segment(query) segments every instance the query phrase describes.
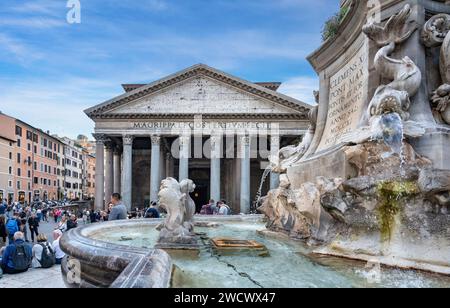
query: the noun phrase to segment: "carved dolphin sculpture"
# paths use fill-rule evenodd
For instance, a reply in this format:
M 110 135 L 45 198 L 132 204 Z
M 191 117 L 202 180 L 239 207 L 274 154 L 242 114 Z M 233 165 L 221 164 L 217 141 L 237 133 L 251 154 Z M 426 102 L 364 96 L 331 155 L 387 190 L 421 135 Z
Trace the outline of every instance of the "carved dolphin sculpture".
M 372 22 L 364 26 L 362 30 L 370 39 L 377 43 L 378 46 L 384 46 L 391 43 L 400 44 L 407 40 L 414 32 L 418 27 L 412 23 L 407 23 L 407 21 L 410 16 L 412 12 L 411 8 L 408 3 L 399 13 L 391 17 L 384 26 L 379 25 Z
M 185 210 L 184 223 L 192 223 L 194 215 L 195 215 L 196 207 L 194 200 L 190 197 L 190 193 L 194 192 L 194 191 L 196 187 L 193 181 L 189 179 L 185 179 L 180 182 L 181 191 L 185 196 Z
M 167 217 L 165 221 L 159 228 L 160 229 L 166 228 L 169 231 L 173 231 L 180 227 L 184 223 L 185 209 L 185 203 L 186 195 L 181 192 L 181 188 L 179 183 L 175 179 L 171 178 L 166 178 L 168 179 L 163 180 L 161 184 L 160 190 L 158 195 L 160 200 L 160 206 L 167 211 Z

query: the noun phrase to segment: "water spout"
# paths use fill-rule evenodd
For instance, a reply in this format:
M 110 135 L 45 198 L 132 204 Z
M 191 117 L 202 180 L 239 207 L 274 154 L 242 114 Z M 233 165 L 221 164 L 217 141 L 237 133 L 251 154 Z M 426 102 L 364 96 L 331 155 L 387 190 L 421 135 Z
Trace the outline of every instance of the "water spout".
M 371 126 L 372 140 L 383 140 L 386 145 L 391 149 L 391 152 L 383 154 L 383 158 L 387 158 L 393 155 L 398 155 L 401 161 L 400 166 L 403 173 L 403 167 L 405 163 L 404 155 L 404 147 L 403 143 L 404 135 L 404 128 L 402 119 L 398 113 L 393 112 L 381 115 L 374 119 Z
M 397 113 L 390 113 L 381 116 L 380 124 L 382 131 L 382 136 L 384 141 L 391 149 L 393 153 L 398 154 L 401 158 L 403 150 L 403 140 L 404 136 L 403 129 L 403 123 L 400 117 Z
M 273 169 L 271 168 L 273 168 L 271 164 L 269 164 L 269 165 L 264 171 L 262 175 L 258 191 L 257 192 L 253 206 L 252 212 L 256 212 L 256 210 L 261 201 L 262 197 L 262 192 L 263 186 L 267 178 L 271 173 Z

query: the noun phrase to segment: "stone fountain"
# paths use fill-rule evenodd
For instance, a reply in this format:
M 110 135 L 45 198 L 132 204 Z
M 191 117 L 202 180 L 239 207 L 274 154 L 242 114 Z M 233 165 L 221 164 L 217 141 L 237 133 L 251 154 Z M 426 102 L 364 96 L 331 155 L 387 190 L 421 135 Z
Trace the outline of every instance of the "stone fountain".
M 163 249 L 167 251 L 187 251 L 199 252 L 199 247 L 196 235 L 194 232 L 194 224 L 193 220 L 195 212 L 195 204 L 189 194 L 195 190 L 195 185 L 192 180 L 184 180 L 179 183 L 173 178 L 168 178 L 162 181 L 159 193 L 160 206 L 167 212 L 167 216 L 164 222 L 156 228 L 161 231 L 155 248 Z
M 336 37 L 329 39 L 308 58 L 320 76 L 320 93 L 315 93 L 318 104 L 311 118 L 311 130 L 300 145 L 281 149 L 278 157 L 273 158 L 272 171 L 280 173 L 280 187 L 269 192 L 259 210 L 267 216 L 269 230 L 285 233 L 294 238 L 304 240 L 313 247 L 316 254 L 363 260 L 401 268 L 411 268 L 450 275 L 450 217 L 448 210 L 450 203 L 450 133 L 449 119 L 450 7 L 441 1 L 399 1 L 381 0 L 380 20 L 371 19 L 373 12 L 366 1 L 348 1 L 349 11 L 342 23 Z

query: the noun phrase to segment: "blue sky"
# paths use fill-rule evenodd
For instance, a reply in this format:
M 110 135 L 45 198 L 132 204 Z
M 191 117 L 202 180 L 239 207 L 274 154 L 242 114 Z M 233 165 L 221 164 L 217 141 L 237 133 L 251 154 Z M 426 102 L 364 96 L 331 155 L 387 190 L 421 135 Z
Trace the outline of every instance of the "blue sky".
M 321 25 L 339 8 L 338 0 L 100 0 L 81 0 L 81 24 L 70 24 L 66 22 L 67 0 L 0 0 L 0 111 L 19 118 L 37 127 L 74 138 L 80 133 L 90 136 L 94 124 L 84 115 L 83 110 L 122 93 L 121 83 L 143 83 L 153 81 L 197 63 L 203 63 L 250 81 L 280 81 L 285 83 L 279 91 L 307 102 L 313 102 L 312 91 L 318 87 L 317 77 L 305 57 L 321 45 Z

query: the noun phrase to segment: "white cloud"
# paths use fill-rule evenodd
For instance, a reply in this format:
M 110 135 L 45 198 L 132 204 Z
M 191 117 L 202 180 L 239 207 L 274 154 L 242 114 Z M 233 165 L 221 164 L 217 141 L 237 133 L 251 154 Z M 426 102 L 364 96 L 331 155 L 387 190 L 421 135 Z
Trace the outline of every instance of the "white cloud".
M 315 100 L 313 95 L 313 91 L 319 90 L 319 79 L 317 78 L 305 76 L 299 76 L 301 77 L 296 77 L 289 79 L 282 84 L 278 91 L 283 94 L 287 95 L 309 104 L 315 105 Z
M 5 60 L 11 59 L 11 55 L 14 59 L 12 60 L 19 62 L 21 66 L 25 66 L 33 61 L 37 59 L 41 59 L 44 55 L 40 52 L 35 50 L 28 45 L 4 33 L 0 33 L 0 61 Z
M 23 27 L 37 29 L 44 29 L 57 27 L 61 27 L 67 25 L 64 21 L 59 19 L 51 18 L 31 17 L 33 18 L 8 18 L 0 20 L 0 25 L 7 26 Z
M 13 12 L 31 14 L 36 14 L 43 15 L 41 14 L 56 16 L 63 7 L 64 9 L 66 5 L 66 1 L 62 0 L 30 0 L 26 1 L 23 1 L 4 9 L 9 10 Z

